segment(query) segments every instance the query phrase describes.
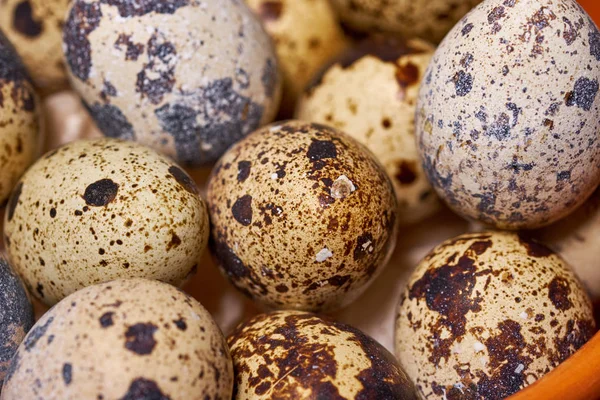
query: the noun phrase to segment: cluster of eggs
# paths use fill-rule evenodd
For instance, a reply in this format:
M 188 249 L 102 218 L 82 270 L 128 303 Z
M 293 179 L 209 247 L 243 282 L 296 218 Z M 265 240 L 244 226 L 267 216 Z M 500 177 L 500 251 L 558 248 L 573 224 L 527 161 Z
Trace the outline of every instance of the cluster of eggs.
M 0 399 L 326 399 L 505 398 L 535 382 L 583 346 L 596 332 L 591 299 L 600 298 L 600 289 L 592 283 L 584 288 L 571 268 L 592 259 L 581 239 L 592 241 L 599 227 L 597 192 L 585 207 L 580 207 L 600 185 L 600 31 L 575 0 L 330 1 L 324 0 L 146 0 L 5 0 L 0 3 L 0 203 L 5 204 L 3 233 L 7 262 L 0 258 Z M 443 202 L 462 217 L 483 223 L 486 231 L 454 237 L 435 248 L 416 266 L 399 301 L 395 323 L 395 355 L 358 329 L 312 313 L 344 308 L 364 293 L 386 266 L 399 238 L 441 208 Z M 196 272 L 204 273 L 203 254 L 208 248 L 230 284 L 268 311 L 240 324 L 227 338 L 207 310 L 179 288 Z M 74 89 L 105 138 L 75 141 L 41 155 L 44 118 L 40 98 L 68 87 Z M 211 164 L 207 187 L 199 187 L 186 170 Z M 35 323 L 31 297 L 52 307 Z M 531 237 L 538 237 L 560 251 L 562 257 Z M 525 233 L 489 229 L 541 229 Z

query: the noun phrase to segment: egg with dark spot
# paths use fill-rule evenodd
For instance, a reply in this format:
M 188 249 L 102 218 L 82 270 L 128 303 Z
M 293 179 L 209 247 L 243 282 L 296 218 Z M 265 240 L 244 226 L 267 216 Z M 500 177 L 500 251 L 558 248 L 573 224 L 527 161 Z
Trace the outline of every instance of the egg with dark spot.
M 464 17 L 448 35 L 437 50 L 427 71 L 419 96 L 416 126 L 420 157 L 429 179 L 439 195 L 459 214 L 502 229 L 535 228 L 547 225 L 567 215 L 581 205 L 600 183 L 600 98 L 597 94 L 600 80 L 600 33 L 592 20 L 574 0 L 487 0 Z
M 283 399 L 328 399 L 345 400 L 388 399 L 417 400 L 417 395 L 413 385 L 392 354 L 373 339 L 353 327 L 308 313 L 295 311 L 281 311 L 257 316 L 237 327 L 228 338 L 234 364 L 235 376 L 234 400 Z
M 68 87 L 68 81 L 63 59 L 62 42 L 61 37 L 66 13 L 70 0 L 2 0 L 0 4 L 0 27 L 9 39 L 15 46 L 37 87 L 44 93 L 52 93 Z
M 533 383 L 573 354 L 591 338 L 596 331 L 590 300 L 569 266 L 557 255 L 543 245 L 523 235 L 505 232 L 486 232 L 459 236 L 438 246 L 421 261 L 411 277 L 399 303 L 395 334 L 395 352 L 423 398 L 434 399 L 458 398 L 495 399 L 505 398 Z
M 277 58 L 269 37 L 263 29 L 258 19 L 242 1 L 149 0 L 141 3 L 137 0 L 72 0 L 64 31 L 63 42 L 69 75 L 74 89 L 79 93 L 101 131 L 107 136 L 136 141 L 149 146 L 186 165 L 199 165 L 216 161 L 229 146 L 247 134 L 272 120 L 277 112 L 281 93 Z
M 337 18 L 328 0 L 246 0 L 246 2 L 261 20 L 265 29 L 273 39 L 283 74 L 283 91 L 282 112 L 287 115 L 291 115 L 296 101 L 303 89 L 310 79 L 328 60 L 346 47 L 348 43 L 341 28 L 337 22 Z
M 34 315 L 32 306 L 25 289 L 20 280 L 4 259 L 0 258 L 0 388 L 4 379 L 8 372 L 10 361 L 19 346 L 34 323 Z
M 396 243 L 397 221 L 396 201 L 392 186 L 384 170 L 367 149 L 350 137 L 326 126 L 297 121 L 288 121 L 258 130 L 230 148 L 216 165 L 209 180 L 207 194 L 212 225 L 211 246 L 222 271 L 237 288 L 259 303 L 272 307 L 310 310 L 333 309 L 348 304 L 360 295 L 384 267 Z
M 473 7 L 479 4 L 482 0 L 412 0 L 331 0 L 338 13 L 341 20 L 350 28 L 363 32 L 376 32 L 383 31 L 401 35 L 408 38 L 418 37 L 438 43 L 454 25 L 464 15 Z
M 109 282 L 85 288 L 65 298 L 43 316 L 29 333 L 13 359 L 1 395 L 2 400 L 43 398 L 50 399 L 109 399 L 132 400 L 136 399 L 177 400 L 230 400 L 233 388 L 233 367 L 228 347 L 224 337 L 210 315 L 200 303 L 180 290 L 161 282 L 135 278 Z M 105 323 L 109 312 L 111 324 Z M 187 329 L 179 328 L 183 322 Z
M 20 177 L 35 159 L 38 154 L 40 130 L 38 100 L 30 80 L 21 62 L 12 45 L 0 30 L 0 172 L 0 205 L 4 205 Z
M 95 140 L 74 142 L 47 154 L 35 163 L 22 178 L 12 195 L 5 218 L 5 242 L 8 255 L 16 271 L 21 275 L 33 294 L 45 303 L 51 305 L 77 290 L 89 285 L 115 279 L 136 277 L 160 280 L 178 286 L 197 269 L 201 256 L 207 245 L 209 233 L 208 209 L 192 179 L 178 166 L 153 150 L 136 143 L 105 138 Z
M 313 78 L 313 82 L 306 89 L 296 110 L 296 118 L 330 125 L 348 134 L 368 147 L 375 155 L 385 168 L 394 186 L 399 206 L 399 221 L 405 224 L 417 222 L 434 213 L 439 207 L 439 201 L 421 166 L 415 141 L 414 119 L 417 98 L 420 84 L 435 48 L 426 43 L 414 40 L 406 42 L 390 37 L 375 37 L 364 41 L 344 52 Z

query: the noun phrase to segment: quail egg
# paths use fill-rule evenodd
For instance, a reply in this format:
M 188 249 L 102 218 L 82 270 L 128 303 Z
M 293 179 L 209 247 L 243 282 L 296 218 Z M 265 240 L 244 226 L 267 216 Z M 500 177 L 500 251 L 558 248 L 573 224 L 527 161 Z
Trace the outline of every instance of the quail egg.
M 61 38 L 65 16 L 70 0 L 1 0 L 0 5 L 0 27 L 15 46 L 37 87 L 44 93 L 51 93 L 68 87 L 68 81 L 64 65 Z
M 101 131 L 107 136 L 137 141 L 154 148 L 183 164 L 198 165 L 213 162 L 233 143 L 257 128 L 271 121 L 277 112 L 281 90 L 277 59 L 269 37 L 249 8 L 240 0 L 174 1 L 140 1 L 73 0 L 68 13 L 63 40 L 69 75 L 74 88 L 80 94 Z
M 281 311 L 257 316 L 237 327 L 228 339 L 233 359 L 235 374 L 234 400 L 280 399 L 365 399 L 417 399 L 415 388 L 394 357 L 381 345 L 355 328 L 307 313 L 295 311 Z
M 429 179 L 440 196 L 459 214 L 503 229 L 536 228 L 549 224 L 567 215 L 581 205 L 600 183 L 600 97 L 598 93 L 600 74 L 600 34 L 592 21 L 575 0 L 488 0 L 476 8 L 459 22 L 436 51 L 420 90 L 416 127 L 420 156 Z
M 571 355 L 590 339 L 596 331 L 590 300 L 568 265 L 548 248 L 522 235 L 502 231 L 464 235 L 445 242 L 433 250 L 416 268 L 400 301 L 395 332 L 395 352 L 404 367 L 423 398 L 430 399 L 463 398 L 503 399 L 537 380 Z
M 4 259 L 0 258 L 0 388 L 6 375 L 11 359 L 27 333 L 34 324 L 34 317 L 33 308 L 28 297 L 27 293 L 20 280 L 13 272 L 8 264 Z
M 209 230 L 207 207 L 192 179 L 179 167 L 153 150 L 132 142 L 103 138 L 94 140 L 74 142 L 47 154 L 32 166 L 17 185 L 11 197 L 5 217 L 4 233 L 6 249 L 13 266 L 33 294 L 48 305 L 52 305 L 73 292 L 86 286 L 119 278 L 139 277 L 159 280 L 178 285 L 195 271 L 208 240 Z
M 0 398 L 4 400 L 39 398 L 69 400 L 91 399 L 222 400 L 231 400 L 233 381 L 232 362 L 225 339 L 210 315 L 195 299 L 167 284 L 143 279 L 118 280 L 88 287 L 71 295 L 59 303 L 41 318 L 26 337 L 13 359 Z
M 438 209 L 439 202 L 433 191 L 421 166 L 415 142 L 414 117 L 420 83 L 434 50 L 430 45 L 419 41 L 406 42 L 390 37 L 377 37 L 365 41 L 341 54 L 331 65 L 316 76 L 303 95 L 296 111 L 296 118 L 330 125 L 346 133 L 367 146 L 384 166 L 394 185 L 399 207 L 399 221 L 406 224 L 417 222 L 430 215 Z
M 328 0 L 246 0 L 251 9 L 259 16 L 265 29 L 273 39 L 283 74 L 283 96 L 281 113 L 291 115 L 297 99 L 310 79 L 328 60 L 346 47 L 347 43 L 342 30 L 337 22 L 337 18 Z
M 4 204 L 14 186 L 20 177 L 34 160 L 38 153 L 40 130 L 38 115 L 39 110 L 35 92 L 25 70 L 11 44 L 0 30 L 0 204 Z
M 365 32 L 380 31 L 385 31 L 401 35 L 409 38 L 418 37 L 438 43 L 461 17 L 465 15 L 470 9 L 481 2 L 480 0 L 355 0 L 331 0 L 334 6 L 339 14 L 340 18 L 347 26 L 356 30 Z
M 288 121 L 260 129 L 230 148 L 215 166 L 208 183 L 207 195 L 212 225 L 211 246 L 222 270 L 236 287 L 256 301 L 271 307 L 309 310 L 332 309 L 346 305 L 358 297 L 382 270 L 396 243 L 396 201 L 390 181 L 371 153 L 352 138 L 326 126 L 297 121 Z

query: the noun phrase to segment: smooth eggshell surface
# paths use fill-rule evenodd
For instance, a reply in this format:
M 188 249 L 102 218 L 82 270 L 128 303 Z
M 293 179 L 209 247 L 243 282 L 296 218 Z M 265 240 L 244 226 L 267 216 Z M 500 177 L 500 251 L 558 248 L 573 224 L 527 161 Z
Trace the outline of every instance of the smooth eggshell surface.
M 68 87 L 68 81 L 63 59 L 62 42 L 61 37 L 68 6 L 71 0 L 2 0 L 0 4 L 0 27 L 16 48 L 37 87 L 44 93 L 51 93 Z
M 260 18 L 265 29 L 273 39 L 283 74 L 283 95 L 282 106 L 283 112 L 289 115 L 293 112 L 295 102 L 310 79 L 329 59 L 337 54 L 347 46 L 347 41 L 328 0 L 245 0 L 248 4 Z
M 154 148 L 184 164 L 198 165 L 215 161 L 231 144 L 274 118 L 279 104 L 280 84 L 277 59 L 271 42 L 258 20 L 241 0 L 217 0 L 201 1 L 175 0 L 167 2 L 158 0 L 143 1 L 74 0 L 70 9 L 64 35 L 65 54 L 73 86 L 82 96 L 98 126 L 108 136 L 137 141 Z
M 9 196 L 11 191 L 20 177 L 34 160 L 39 151 L 39 145 L 40 129 L 38 104 L 35 92 L 25 70 L 12 46 L 0 30 L 0 204 L 4 204 Z
M 92 399 L 221 400 L 231 400 L 233 381 L 232 361 L 224 337 L 210 315 L 201 304 L 186 294 L 167 284 L 143 279 L 114 281 L 86 288 L 66 298 L 45 314 L 32 329 L 14 357 L 0 398 L 4 400 L 41 398 L 68 400 Z
M 229 149 L 215 167 L 208 184 L 208 196 L 212 226 L 212 247 L 222 269 L 236 287 L 258 302 L 273 307 L 311 310 L 332 309 L 348 304 L 363 292 L 385 265 L 396 243 L 396 202 L 392 187 L 383 169 L 362 145 L 332 128 L 298 121 L 290 121 L 262 128 Z
M 351 0 L 332 0 L 332 3 L 338 12 L 342 21 L 349 27 L 363 32 L 382 31 L 398 34 L 406 38 L 418 37 L 438 43 L 454 25 L 464 15 L 473 7 L 481 2 L 480 0 Z
M 297 108 L 296 117 L 300 119 L 330 125 L 348 134 L 368 147 L 384 166 L 394 186 L 399 206 L 399 221 L 405 224 L 419 221 L 435 212 L 439 206 L 439 201 L 433 191 L 421 166 L 415 140 L 414 117 L 420 83 L 434 50 L 429 44 L 416 41 L 405 43 L 393 38 L 375 38 L 366 41 L 344 52 L 325 70 L 314 78 L 314 82 L 307 88 Z
M 375 341 L 355 328 L 307 313 L 290 311 L 282 311 L 257 316 L 239 326 L 228 338 L 235 369 L 234 400 L 285 399 L 337 399 L 341 400 L 362 399 L 417 399 L 414 387 L 392 354 Z
M 565 216 L 586 200 L 600 182 L 600 97 L 598 93 L 600 74 L 600 32 L 575 0 L 490 0 L 483 3 L 462 19 L 442 43 L 435 54 L 421 89 L 416 122 L 421 158 L 429 178 L 440 196 L 459 214 L 501 228 L 534 228 L 549 224 Z
M 178 286 L 195 271 L 208 240 L 209 230 L 207 206 L 199 195 L 196 185 L 185 172 L 166 158 L 139 144 L 112 139 L 73 142 L 44 156 L 29 169 L 15 189 L 6 212 L 4 233 L 6 249 L 13 266 L 33 294 L 47 304 L 51 305 L 77 290 L 89 285 L 119 278 L 138 277 L 161 280 Z
M 33 308 L 25 289 L 17 275 L 13 272 L 8 264 L 4 259 L 0 258 L 0 388 L 1 386 L 9 367 L 11 359 L 27 333 L 34 324 L 34 317 Z
M 596 331 L 590 300 L 568 265 L 548 248 L 523 236 L 503 231 L 463 235 L 447 241 L 436 248 L 417 266 L 400 301 L 396 325 L 396 354 L 423 397 L 430 399 L 461 398 L 475 398 L 498 399 L 505 398 L 537 380 L 571 355 L 590 339 Z

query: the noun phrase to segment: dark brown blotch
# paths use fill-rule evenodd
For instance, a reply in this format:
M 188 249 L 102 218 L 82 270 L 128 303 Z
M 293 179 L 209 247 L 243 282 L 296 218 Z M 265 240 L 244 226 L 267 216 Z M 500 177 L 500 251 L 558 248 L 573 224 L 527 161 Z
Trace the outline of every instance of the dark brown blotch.
M 29 0 L 26 0 L 19 3 L 15 8 L 13 18 L 13 28 L 20 33 L 30 38 L 34 38 L 40 35 L 43 30 L 43 25 L 41 21 L 36 21 L 33 17 L 33 12 L 31 4 Z
M 99 319 L 100 324 L 102 328 L 107 328 L 114 325 L 113 316 L 114 316 L 114 312 L 105 312 Z
M 313 162 L 325 159 L 333 159 L 337 157 L 337 149 L 335 144 L 331 141 L 313 140 L 310 146 L 306 155 Z
M 262 21 L 267 22 L 275 21 L 279 19 L 283 11 L 283 4 L 279 1 L 263 1 L 260 5 L 258 9 L 258 14 Z
M 23 183 L 21 181 L 14 189 L 10 198 L 8 205 L 8 221 L 11 221 L 13 217 L 21 195 L 23 187 Z
M 83 198 L 88 206 L 103 207 L 115 200 L 119 187 L 119 185 L 110 179 L 103 179 L 89 185 L 84 192 Z
M 197 195 L 199 192 L 198 188 L 196 184 L 189 176 L 189 175 L 180 168 L 176 166 L 171 166 L 168 171 L 174 177 L 177 182 L 189 192 Z
M 151 323 L 138 323 L 128 328 L 125 334 L 126 341 L 125 344 L 125 348 L 139 355 L 147 355 L 151 354 L 156 344 L 153 334 L 158 330 L 157 326 Z
M 253 213 L 252 208 L 252 196 L 248 195 L 245 195 L 240 198 L 238 198 L 232 207 L 231 210 L 234 217 L 237 222 L 244 226 L 249 226 L 252 222 Z
M 155 381 L 142 378 L 138 378 L 133 380 L 126 394 L 118 400 L 171 400 L 171 398 L 163 393 Z
M 395 175 L 396 180 L 402 185 L 409 185 L 415 182 L 417 178 L 416 169 L 416 163 L 411 161 L 407 161 L 403 160 L 398 165 L 398 169 Z
M 549 284 L 548 288 L 549 292 L 548 296 L 555 308 L 562 311 L 566 311 L 572 308 L 573 304 L 569 298 L 570 292 L 571 294 L 571 289 L 568 281 L 561 277 L 555 277 Z
M 251 171 L 251 162 L 249 161 L 242 161 L 238 162 L 238 173 L 237 178 L 238 182 L 242 183 L 246 181 L 246 180 L 249 176 Z
M 518 237 L 521 244 L 527 249 L 527 253 L 529 256 L 539 258 L 544 257 L 548 257 L 554 255 L 554 252 L 547 247 L 539 243 L 532 238 L 527 235 L 523 233 L 519 233 Z

